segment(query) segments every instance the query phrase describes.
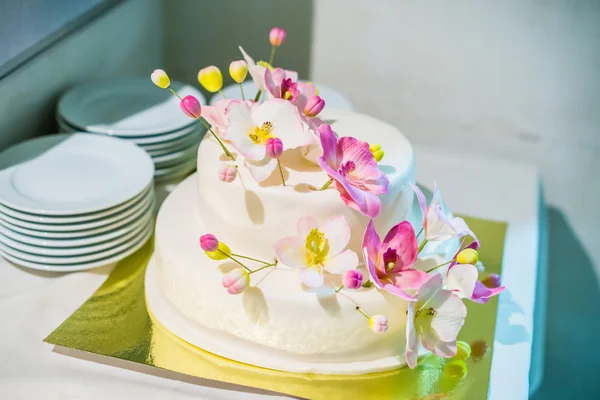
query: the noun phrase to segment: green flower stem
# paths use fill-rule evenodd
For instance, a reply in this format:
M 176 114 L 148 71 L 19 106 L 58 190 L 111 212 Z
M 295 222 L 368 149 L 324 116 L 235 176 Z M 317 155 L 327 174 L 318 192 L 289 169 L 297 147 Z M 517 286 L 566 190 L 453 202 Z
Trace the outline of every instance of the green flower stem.
M 319 190 L 321 191 L 326 189 L 333 183 L 333 179 L 329 179 Z
M 418 249 L 418 254 L 420 254 L 420 253 L 423 249 L 427 243 L 429 241 L 426 239 L 424 239 L 422 243 L 420 245 Z
M 278 168 L 279 170 L 283 185 L 284 186 L 286 186 L 285 180 L 282 168 L 279 159 L 277 159 Z
M 182 99 L 178 93 L 169 86 L 168 88 L 175 96 L 179 98 L 179 100 L 183 100 Z
M 269 64 L 272 65 L 273 65 L 273 63 L 276 51 L 276 46 L 272 46 L 271 54 L 269 60 Z
M 434 267 L 426 271 L 426 273 L 429 273 L 439 268 L 449 264 L 455 260 L 451 260 L 447 262 Z
M 424 228 L 421 228 L 417 235 L 416 234 L 417 239 L 421 234 L 423 232 Z
M 356 306 L 356 311 L 357 311 L 367 318 L 369 320 L 370 318 L 366 313 L 362 311 L 362 309 L 358 306 Z
M 254 99 L 254 102 L 258 102 L 262 93 L 261 89 L 260 91 L 259 89 Z
M 335 292 L 338 293 L 342 290 L 344 286 L 343 285 L 339 287 Z
M 219 252 L 227 257 L 245 269 L 247 272 L 252 273 L 252 270 L 251 270 L 239 261 L 234 258 L 229 254 L 226 253 L 219 249 L 218 250 Z
M 274 267 L 277 265 L 274 263 L 272 264 L 266 265 L 250 272 L 248 273 L 251 274 L 255 273 L 266 268 L 268 268 L 272 266 Z
M 241 82 L 239 83 L 241 94 L 242 100 L 245 101 L 245 97 L 242 83 Z
M 274 265 L 271 263 L 263 261 L 253 258 L 247 256 L 239 255 L 241 254 L 232 253 L 232 257 L 233 256 L 253 261 L 267 265 Z M 277 264 L 276 262 L 275 265 Z
M 234 162 L 236 160 L 235 159 L 215 133 L 205 119 L 201 116 L 197 117 L 202 123 L 210 132 L 215 138 L 219 143 L 226 155 L 230 157 Z M 182 101 L 182 99 L 178 93 L 170 87 L 167 88 L 177 97 Z

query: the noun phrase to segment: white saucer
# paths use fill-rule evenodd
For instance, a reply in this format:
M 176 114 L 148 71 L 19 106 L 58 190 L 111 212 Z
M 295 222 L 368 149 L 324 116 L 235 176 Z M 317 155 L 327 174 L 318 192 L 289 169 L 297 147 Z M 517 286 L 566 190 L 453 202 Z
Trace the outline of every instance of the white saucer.
M 90 221 L 112 216 L 122 211 L 139 202 L 144 197 L 147 195 L 152 185 L 149 185 L 144 191 L 133 198 L 117 206 L 98 212 L 86 214 L 81 214 L 74 216 L 58 216 L 58 217 L 38 215 L 14 210 L 0 204 L 0 214 L 6 215 L 23 221 L 27 221 L 42 224 L 70 224 Z
M 34 255 L 56 257 L 66 257 L 91 254 L 110 249 L 127 241 L 130 241 L 137 237 L 143 229 L 148 224 L 148 219 L 144 219 L 145 224 L 142 224 L 124 235 L 115 239 L 92 245 L 67 248 L 58 248 L 46 247 L 24 244 L 14 240 L 0 233 L 0 243 L 13 249 Z
M 148 154 L 138 147 L 126 141 L 99 135 L 81 134 L 57 134 L 32 139 L 16 145 L 0 153 L 0 203 L 15 210 L 42 215 L 66 215 L 85 214 L 103 210 L 116 206 L 136 196 L 148 186 L 152 179 L 154 171 L 154 166 Z
M 109 249 L 91 254 L 76 256 L 40 256 L 20 251 L 4 244 L 0 242 L 0 254 L 7 255 L 20 260 L 40 264 L 45 264 L 57 266 L 87 263 L 106 259 L 110 257 L 121 253 L 131 247 L 133 243 L 136 243 L 141 240 L 150 236 L 153 231 L 153 222 L 148 219 L 148 225 L 132 239 Z
M 185 174 L 192 172 L 196 167 L 196 159 L 195 157 L 184 163 L 171 167 L 157 168 L 155 174 L 155 179 L 168 179 Z
M 170 153 L 183 150 L 192 146 L 200 143 L 205 133 L 200 132 L 196 135 L 191 135 L 181 139 L 183 140 L 178 139 L 174 141 L 162 143 L 155 145 L 139 145 L 152 156 L 156 156 Z
M 12 240 L 28 245 L 33 246 L 55 248 L 70 248 L 91 245 L 111 241 L 141 227 L 152 215 L 152 210 L 148 210 L 144 215 L 131 223 L 110 232 L 76 239 L 48 239 L 25 235 L 11 230 L 0 224 L 0 234 Z
M 132 216 L 141 215 L 148 205 L 154 198 L 154 191 L 152 190 L 147 192 L 145 196 L 139 201 L 128 208 L 118 213 L 99 219 L 78 223 L 56 224 L 47 224 L 24 221 L 4 214 L 0 211 L 0 220 L 11 228 L 14 226 L 34 230 L 46 232 L 65 232 L 89 230 L 117 223 Z
M 125 226 L 136 220 L 142 215 L 154 212 L 154 202 L 152 202 L 143 209 L 122 220 L 114 222 L 112 224 L 86 230 L 72 231 L 53 231 L 29 229 L 14 225 L 0 219 L 0 225 L 15 232 L 25 235 L 40 238 L 63 239 L 77 239 L 101 234 L 110 233 Z
M 191 159 L 196 159 L 199 143 L 197 143 L 183 150 L 157 156 L 150 156 L 155 164 L 156 169 L 160 169 L 162 165 L 170 165 L 188 162 Z
M 152 230 L 151 228 L 146 236 L 145 234 L 139 241 L 132 243 L 130 247 L 115 255 L 105 258 L 83 263 L 56 265 L 48 265 L 24 260 L 10 255 L 0 250 L 0 255 L 7 259 L 9 261 L 21 266 L 38 270 L 60 272 L 68 272 L 81 271 L 111 264 L 126 258 L 142 247 L 148 240 L 151 236 Z
M 348 99 L 335 89 L 319 83 L 314 83 L 318 90 L 318 95 L 326 101 L 326 108 L 353 111 L 354 107 Z M 241 92 L 238 84 L 232 84 L 223 88 L 224 97 L 241 100 Z M 243 84 L 244 94 L 247 99 L 251 98 L 253 99 L 256 94 L 256 88 L 252 80 L 248 79 Z M 213 105 L 219 100 L 223 98 L 220 94 L 214 94 L 210 100 L 210 104 Z M 265 94 L 262 99 L 266 98 Z
M 81 130 L 112 135 L 127 136 L 143 136 L 160 135 L 166 132 L 181 130 L 194 123 L 194 120 L 185 115 L 180 108 L 180 100 L 168 90 L 157 88 L 148 77 L 135 77 L 137 78 L 108 79 L 100 80 L 74 88 L 64 95 L 58 103 L 57 112 L 69 125 Z M 204 96 L 194 87 L 177 82 L 171 82 L 171 86 L 183 97 L 187 95 L 193 95 L 199 100 L 201 104 L 205 104 Z

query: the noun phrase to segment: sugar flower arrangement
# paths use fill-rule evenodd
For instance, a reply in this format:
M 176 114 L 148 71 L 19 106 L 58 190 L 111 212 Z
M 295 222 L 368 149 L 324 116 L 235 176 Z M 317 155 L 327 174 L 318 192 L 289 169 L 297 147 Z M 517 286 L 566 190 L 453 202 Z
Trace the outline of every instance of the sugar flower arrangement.
M 169 76 L 162 70 L 155 70 L 150 79 L 159 87 L 169 90 L 180 99 L 181 110 L 191 118 L 199 119 L 218 143 L 231 162 L 221 164 L 217 176 L 224 183 L 233 183 L 243 165 L 258 182 L 266 180 L 278 169 L 282 185 L 286 186 L 280 158 L 284 152 L 300 150 L 305 155 L 310 152 L 317 155 L 314 159 L 329 178 L 319 190 L 337 190 L 345 205 L 367 217 L 369 222 L 363 235 L 361 255 L 347 248 L 351 234 L 350 226 L 342 215 L 321 224 L 310 214 L 297 220 L 297 235 L 283 238 L 273 244 L 274 261 L 264 261 L 236 253 L 209 232 L 200 238 L 200 248 L 213 260 L 231 260 L 240 266 L 225 274 L 222 283 L 229 294 L 240 294 L 251 285 L 251 275 L 264 269 L 286 267 L 298 270 L 301 283 L 309 288 L 322 287 L 328 274 L 339 276 L 341 285 L 333 291 L 334 295 L 350 297 L 355 290 L 382 290 L 408 301 L 405 353 L 408 367 L 415 368 L 419 345 L 444 358 L 465 357 L 470 351 L 464 342 L 457 342 L 457 336 L 464 323 L 467 312 L 463 299 L 483 304 L 504 290 L 497 275 L 479 276 L 478 239 L 461 218 L 449 218 L 436 186 L 429 205 L 421 189 L 412 185 L 422 212 L 421 230 L 417 234 L 409 221 L 401 221 L 382 237 L 375 229 L 374 220 L 382 213 L 379 195 L 388 193 L 389 181 L 378 165 L 385 153 L 379 144 L 370 144 L 352 137 L 340 137 L 318 117 L 326 104 L 312 83 L 298 81 L 298 73 L 273 66 L 276 51 L 286 40 L 286 31 L 275 26 L 269 34 L 272 49 L 269 61 L 255 61 L 240 47 L 243 60 L 233 61 L 229 67 L 229 75 L 240 87 L 241 100 L 225 98 L 222 91 L 223 77 L 219 67 L 209 66 L 198 71 L 198 80 L 205 89 L 224 97 L 211 106 L 203 106 L 192 96 L 180 97 L 170 86 Z M 416 259 L 429 242 L 440 242 L 462 238 L 459 248 L 450 260 L 425 271 L 417 268 Z M 371 315 L 359 305 L 355 309 L 367 319 L 369 328 L 377 334 L 388 331 L 388 319 L 382 314 Z M 242 84 L 249 73 L 257 91 L 252 99 L 246 98 Z M 243 163 L 231 152 L 230 147 L 243 157 Z

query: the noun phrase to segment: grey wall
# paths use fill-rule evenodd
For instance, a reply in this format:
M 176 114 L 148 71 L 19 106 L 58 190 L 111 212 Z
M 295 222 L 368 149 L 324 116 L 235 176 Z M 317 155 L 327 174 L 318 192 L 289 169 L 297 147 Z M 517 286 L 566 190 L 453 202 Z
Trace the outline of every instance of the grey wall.
M 0 151 L 13 143 L 51 131 L 55 125 L 54 118 L 56 102 L 61 94 L 70 87 L 92 78 L 110 76 L 148 74 L 163 62 L 163 21 L 161 0 L 129 0 L 111 10 L 103 16 L 84 28 L 75 32 L 0 81 Z

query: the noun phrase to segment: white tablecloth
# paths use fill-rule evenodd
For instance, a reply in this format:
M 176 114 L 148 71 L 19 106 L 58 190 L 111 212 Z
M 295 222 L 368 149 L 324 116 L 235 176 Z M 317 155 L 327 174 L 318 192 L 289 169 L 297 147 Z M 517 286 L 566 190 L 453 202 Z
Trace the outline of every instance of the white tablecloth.
M 222 399 L 287 398 L 241 387 L 165 373 L 158 376 L 149 374 L 149 368 L 118 362 L 114 365 L 104 365 L 105 360 L 90 356 L 92 361 L 53 352 L 53 346 L 41 341 L 84 302 L 103 282 L 112 266 L 90 271 L 66 274 L 37 272 L 15 267 L 0 257 L 0 399 L 7 399 L 175 399 L 194 399 L 201 398 Z M 540 208 L 538 176 L 534 168 L 498 160 L 458 159 L 424 149 L 417 149 L 417 180 L 427 186 L 434 178 L 440 187 L 445 201 L 454 211 L 478 217 L 505 221 L 509 222 L 504 258 L 503 283 L 510 289 L 501 296 L 493 359 L 490 399 L 524 399 L 528 398 L 534 309 L 535 287 L 537 270 Z M 475 185 L 458 185 L 465 180 L 471 180 Z M 466 188 L 472 188 L 473 193 L 465 193 Z

